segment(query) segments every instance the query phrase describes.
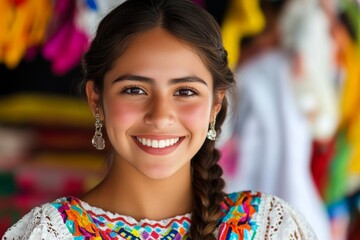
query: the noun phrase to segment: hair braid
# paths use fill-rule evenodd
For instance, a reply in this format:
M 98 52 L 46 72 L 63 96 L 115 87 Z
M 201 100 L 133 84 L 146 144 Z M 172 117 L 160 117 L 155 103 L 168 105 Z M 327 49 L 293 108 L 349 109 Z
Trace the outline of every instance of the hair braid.
M 221 209 L 220 204 L 226 194 L 223 191 L 224 185 L 224 181 L 221 177 L 222 171 L 220 167 L 217 163 L 220 157 L 219 151 L 214 148 L 214 142 L 205 141 L 204 145 L 192 160 L 193 178 L 194 204 L 195 209 L 192 216 L 192 224 L 190 230 L 191 239 L 204 239 L 208 240 L 215 239 L 214 232 L 217 226 L 219 217 L 221 216 Z
M 228 65 L 227 53 L 223 47 L 220 28 L 214 18 L 205 10 L 190 0 L 128 0 L 113 10 L 100 23 L 95 37 L 88 51 L 84 56 L 83 66 L 84 70 L 84 79 L 83 88 L 87 81 L 93 81 L 102 103 L 104 78 L 107 72 L 112 68 L 114 63 L 123 54 L 134 37 L 141 33 L 154 28 L 160 27 L 191 46 L 201 58 L 212 76 L 213 82 L 213 94 L 216 98 L 217 91 L 224 90 L 231 95 L 231 89 L 237 91 L 234 87 L 235 81 L 233 74 Z M 224 182 L 221 177 L 222 171 L 218 163 L 220 156 L 219 151 L 215 149 L 214 141 L 205 140 L 204 144 L 191 161 L 193 175 L 194 210 L 190 230 L 191 238 L 195 240 L 215 239 L 214 232 L 217 226 L 221 211 L 220 204 L 224 197 Z M 224 98 L 221 109 L 216 118 L 216 131 L 220 135 L 220 127 L 224 121 L 227 107 L 226 98 Z M 214 98 L 214 103 L 219 100 Z

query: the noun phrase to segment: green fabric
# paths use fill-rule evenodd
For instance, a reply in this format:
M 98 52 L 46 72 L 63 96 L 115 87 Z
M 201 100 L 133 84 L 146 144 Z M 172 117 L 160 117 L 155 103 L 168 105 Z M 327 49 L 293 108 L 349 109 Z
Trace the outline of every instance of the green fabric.
M 329 174 L 329 181 L 325 191 L 325 203 L 329 204 L 333 203 L 342 199 L 346 196 L 347 184 L 348 168 L 350 157 L 352 153 L 352 147 L 348 141 L 346 137 L 345 130 L 338 135 L 338 137 L 336 140 L 336 153 L 330 165 Z
M 6 172 L 0 172 L 0 197 L 4 197 L 13 195 L 16 191 L 16 187 L 15 178 L 13 174 L 14 173 Z
M 344 10 L 345 13 L 348 18 L 351 25 L 352 31 L 354 32 L 355 36 L 355 40 L 358 45 L 360 44 L 360 8 L 358 4 L 353 0 L 343 0 L 343 4 Z

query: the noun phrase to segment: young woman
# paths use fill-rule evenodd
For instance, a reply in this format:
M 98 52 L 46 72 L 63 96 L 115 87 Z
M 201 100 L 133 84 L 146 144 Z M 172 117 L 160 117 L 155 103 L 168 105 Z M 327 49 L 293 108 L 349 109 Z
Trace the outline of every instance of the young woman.
M 102 182 L 80 198 L 64 197 L 34 209 L 9 230 L 2 239 L 206 239 L 316 239 L 310 227 L 289 205 L 276 197 L 256 192 L 239 192 L 226 195 L 223 191 L 222 171 L 218 164 L 219 152 L 214 147 L 216 137 L 225 118 L 227 107 L 226 95 L 234 84 L 233 74 L 228 67 L 227 54 L 223 47 L 219 29 L 214 19 L 204 10 L 189 1 L 183 0 L 128 0 L 110 13 L 102 20 L 89 50 L 84 57 L 85 87 L 90 108 L 95 117 L 97 128 L 92 142 L 97 149 L 104 149 L 102 126 L 105 126 L 108 138 L 113 149 L 109 172 Z

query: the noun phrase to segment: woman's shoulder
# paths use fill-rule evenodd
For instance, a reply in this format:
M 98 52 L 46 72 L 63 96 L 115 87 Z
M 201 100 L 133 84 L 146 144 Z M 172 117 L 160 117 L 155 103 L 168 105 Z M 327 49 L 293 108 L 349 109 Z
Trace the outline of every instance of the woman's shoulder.
M 287 202 L 273 195 L 254 191 L 244 191 L 227 194 L 222 204 L 222 208 L 223 214 L 220 220 L 219 233 L 219 239 L 306 239 L 317 239 L 313 231 L 303 216 L 298 212 Z
M 61 214 L 61 210 L 69 207 L 76 202 L 76 198 L 68 197 L 63 197 L 51 202 L 49 202 L 42 205 L 34 208 L 8 229 L 2 238 L 3 240 L 12 239 L 68 239 L 73 237 L 68 230 L 67 226 L 64 224 L 63 219 Z

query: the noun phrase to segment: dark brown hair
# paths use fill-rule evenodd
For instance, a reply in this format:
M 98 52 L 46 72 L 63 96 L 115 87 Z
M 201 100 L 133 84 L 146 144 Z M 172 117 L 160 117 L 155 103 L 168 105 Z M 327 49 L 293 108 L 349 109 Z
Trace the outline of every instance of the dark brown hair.
M 187 0 L 128 0 L 110 12 L 100 23 L 96 35 L 91 44 L 90 48 L 83 58 L 84 82 L 93 80 L 97 92 L 101 95 L 103 90 L 103 79 L 106 72 L 110 70 L 115 61 L 126 49 L 128 43 L 137 34 L 156 27 L 161 27 L 174 36 L 186 42 L 195 49 L 212 75 L 214 86 L 213 92 L 215 97 L 218 90 L 227 90 L 234 85 L 234 77 L 228 66 L 227 54 L 223 46 L 218 24 L 209 13 L 197 5 Z M 191 162 L 193 175 L 194 208 L 190 233 L 192 239 L 215 239 L 214 232 L 217 226 L 221 211 L 220 204 L 224 197 L 224 182 L 222 178 L 222 171 L 218 163 L 220 156 L 219 152 L 215 147 L 215 141 L 206 140 Z M 224 99 L 216 120 L 216 130 L 219 135 L 220 127 L 225 120 L 228 100 Z

